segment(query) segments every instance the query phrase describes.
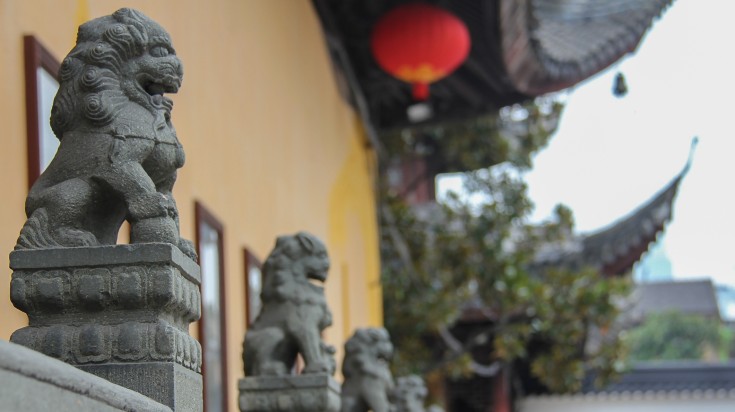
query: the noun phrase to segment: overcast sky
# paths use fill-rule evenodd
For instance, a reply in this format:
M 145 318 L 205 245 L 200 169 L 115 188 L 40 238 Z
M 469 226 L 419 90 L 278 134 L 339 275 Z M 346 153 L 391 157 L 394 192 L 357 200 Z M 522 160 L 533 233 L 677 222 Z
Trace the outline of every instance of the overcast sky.
M 700 136 L 692 167 L 682 184 L 675 204 L 673 221 L 666 229 L 663 244 L 664 251 L 670 260 L 674 277 L 678 279 L 711 277 L 716 282 L 735 286 L 735 107 L 735 26 L 732 22 L 735 11 L 735 0 L 676 0 L 671 8 L 656 22 L 636 52 L 605 72 L 565 93 L 566 106 L 559 129 L 548 147 L 536 157 L 533 171 L 526 175 L 531 198 L 537 206 L 531 220 L 540 221 L 548 218 L 557 203 L 564 203 L 574 210 L 578 231 L 585 232 L 597 230 L 630 213 L 667 185 L 685 166 L 693 136 Z M 624 72 L 630 92 L 623 98 L 615 98 L 611 92 L 614 76 L 619 71 Z M 455 180 L 438 188 L 459 187 Z
M 579 231 L 591 231 L 600 228 L 629 213 L 666 185 L 684 167 L 693 135 L 700 136 L 692 168 L 682 184 L 675 205 L 673 222 L 667 227 L 663 246 L 672 264 L 673 275 L 676 279 L 711 277 L 717 282 L 735 285 L 735 153 L 735 49 L 734 0 L 677 0 L 647 35 L 636 53 L 608 71 L 570 91 L 560 127 L 549 146 L 536 157 L 534 170 L 527 176 L 531 197 L 536 205 L 534 220 L 541 220 L 549 216 L 555 204 L 561 202 L 573 208 Z M 621 99 L 614 97 L 611 92 L 614 75 L 621 70 L 627 79 L 629 94 Z

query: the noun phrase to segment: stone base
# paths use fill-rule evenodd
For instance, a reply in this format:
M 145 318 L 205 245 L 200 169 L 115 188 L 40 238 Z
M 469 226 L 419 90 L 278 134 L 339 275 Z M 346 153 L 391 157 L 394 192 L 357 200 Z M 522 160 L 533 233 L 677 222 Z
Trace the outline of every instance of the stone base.
M 339 412 L 341 404 L 340 399 L 340 385 L 330 376 L 324 375 L 307 375 L 276 377 L 247 377 L 239 381 L 239 407 L 241 412 Z
M 120 386 L 130 389 L 148 397 L 178 412 L 200 412 L 203 408 L 202 396 L 203 390 L 202 376 L 180 365 L 169 362 L 150 362 L 144 363 L 89 365 L 77 366 L 82 370 L 105 379 Z
M 74 365 L 112 363 L 174 362 L 200 373 L 201 359 L 201 346 L 188 333 L 188 325 L 200 317 L 199 267 L 172 244 L 144 244 L 14 251 L 10 256 L 10 266 L 13 271 L 11 286 L 11 300 L 17 308 L 28 314 L 29 326 L 16 331 L 11 337 L 11 341 Z
M 200 317 L 200 270 L 196 263 L 186 256 L 175 245 L 160 243 L 29 250 L 16 250 L 10 254 L 10 266 L 13 271 L 11 283 L 11 300 L 16 307 L 28 314 L 29 325 L 12 333 L 11 341 L 35 350 L 147 396 L 177 411 L 200 411 L 202 407 L 201 346 L 188 332 L 189 324 Z

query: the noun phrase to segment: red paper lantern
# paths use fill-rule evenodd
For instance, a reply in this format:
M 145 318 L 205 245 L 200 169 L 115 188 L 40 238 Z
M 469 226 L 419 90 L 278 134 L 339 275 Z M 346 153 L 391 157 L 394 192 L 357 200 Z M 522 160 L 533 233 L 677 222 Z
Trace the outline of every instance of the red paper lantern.
M 443 9 L 425 3 L 411 3 L 397 7 L 384 15 L 377 23 L 372 31 L 371 44 L 373 55 L 382 69 L 399 79 L 412 84 L 414 99 L 423 100 L 428 98 L 430 84 L 450 74 L 465 60 L 469 52 L 471 40 L 466 26 L 460 19 Z

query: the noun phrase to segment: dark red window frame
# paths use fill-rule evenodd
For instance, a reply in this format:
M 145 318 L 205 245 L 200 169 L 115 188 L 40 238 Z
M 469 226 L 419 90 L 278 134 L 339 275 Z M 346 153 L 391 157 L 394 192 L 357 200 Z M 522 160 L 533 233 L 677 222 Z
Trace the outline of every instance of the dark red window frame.
M 223 398 L 222 411 L 228 411 L 228 391 L 227 354 L 227 338 L 225 278 L 224 239 L 224 225 L 206 208 L 200 202 L 195 201 L 195 227 L 197 252 L 201 257 L 201 240 L 200 225 L 204 223 L 213 228 L 218 234 L 219 286 L 220 316 L 220 336 L 216 338 L 221 342 L 222 357 L 221 361 L 221 372 Z M 198 324 L 199 339 L 204 349 L 204 340 L 208 338 L 204 333 L 205 329 L 204 313 Z M 206 376 L 207 362 L 206 355 L 203 349 L 202 358 L 202 375 Z M 206 399 L 204 400 L 205 412 L 206 412 Z M 206 397 L 206 387 L 203 394 Z M 206 385 L 206 378 L 203 383 Z M 202 313 L 204 309 L 202 306 Z
M 39 86 L 37 78 L 37 68 L 43 68 L 58 81 L 59 61 L 32 35 L 25 35 L 23 39 L 24 45 L 26 106 L 28 184 L 29 189 L 40 175 L 40 149 L 39 145 L 40 135 L 40 122 L 38 110 L 39 96 Z
M 251 313 L 251 300 L 250 269 L 254 266 L 261 270 L 261 281 L 262 279 L 262 262 L 247 248 L 243 248 L 244 270 L 245 301 L 245 312 L 246 326 L 249 327 L 255 319 L 255 315 Z M 262 282 L 261 287 L 262 289 Z

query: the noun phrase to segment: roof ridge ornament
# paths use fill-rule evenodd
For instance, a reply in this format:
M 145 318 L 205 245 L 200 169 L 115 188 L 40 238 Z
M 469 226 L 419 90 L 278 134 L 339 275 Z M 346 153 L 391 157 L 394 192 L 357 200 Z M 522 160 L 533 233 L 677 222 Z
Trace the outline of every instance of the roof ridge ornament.
M 691 140 L 689 153 L 688 156 L 687 161 L 680 175 L 681 176 L 685 175 L 689 170 L 693 161 L 695 152 L 696 152 L 696 148 L 699 142 L 699 138 L 698 136 L 694 136 Z

